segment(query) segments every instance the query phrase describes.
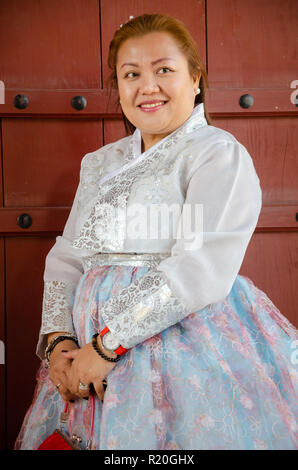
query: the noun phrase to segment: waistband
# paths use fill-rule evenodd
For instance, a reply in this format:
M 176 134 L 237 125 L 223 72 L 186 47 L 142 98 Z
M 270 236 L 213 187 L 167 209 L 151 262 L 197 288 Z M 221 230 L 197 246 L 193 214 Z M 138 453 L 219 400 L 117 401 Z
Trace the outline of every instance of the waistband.
M 169 253 L 98 253 L 88 257 L 83 257 L 82 260 L 85 273 L 90 269 L 91 269 L 97 266 L 112 265 L 139 266 L 147 266 L 153 268 L 157 266 L 162 260 L 172 255 Z

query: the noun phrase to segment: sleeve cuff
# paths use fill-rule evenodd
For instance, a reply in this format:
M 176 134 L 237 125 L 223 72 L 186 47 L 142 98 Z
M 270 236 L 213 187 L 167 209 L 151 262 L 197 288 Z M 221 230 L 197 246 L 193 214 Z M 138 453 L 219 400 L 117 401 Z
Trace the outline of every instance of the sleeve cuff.
M 72 319 L 72 310 L 74 302 L 74 297 L 77 283 L 72 281 L 64 281 L 54 280 L 52 281 L 44 281 L 44 287 L 42 311 L 42 322 L 36 352 L 37 356 L 42 360 L 44 359 L 44 354 L 47 343 L 47 334 L 54 332 L 66 332 L 71 334 L 75 334 Z
M 119 293 L 106 301 L 101 308 L 102 317 L 113 335 L 117 338 L 119 342 L 124 348 L 128 349 L 142 342 L 181 320 L 191 313 L 191 309 L 179 298 L 175 295 L 170 286 L 164 273 L 159 271 L 153 270 L 135 281 L 128 287 L 121 289 Z

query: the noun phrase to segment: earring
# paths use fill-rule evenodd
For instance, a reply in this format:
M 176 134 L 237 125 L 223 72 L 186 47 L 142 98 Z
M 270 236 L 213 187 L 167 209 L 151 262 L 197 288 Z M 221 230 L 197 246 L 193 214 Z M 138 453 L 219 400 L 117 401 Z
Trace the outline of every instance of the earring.
M 200 90 L 201 91 L 199 87 L 196 91 L 196 95 L 200 94 Z

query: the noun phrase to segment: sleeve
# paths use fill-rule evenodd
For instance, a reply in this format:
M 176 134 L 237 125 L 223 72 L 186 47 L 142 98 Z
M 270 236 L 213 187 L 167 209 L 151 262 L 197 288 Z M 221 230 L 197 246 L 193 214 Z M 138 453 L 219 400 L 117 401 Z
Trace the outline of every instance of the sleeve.
M 74 330 L 71 313 L 74 301 L 74 295 L 78 282 L 84 271 L 81 259 L 78 255 L 78 250 L 74 249 L 71 244 L 75 234 L 75 230 L 78 213 L 79 200 L 82 186 L 81 180 L 84 157 L 81 162 L 80 179 L 75 195 L 71 210 L 65 225 L 62 236 L 56 236 L 56 242 L 46 256 L 44 274 L 43 278 L 44 282 L 44 286 L 42 308 L 42 319 L 36 353 L 39 358 L 44 360 L 44 353 L 47 342 L 47 334 L 56 331 L 61 331 L 74 334 Z
M 158 265 L 107 300 L 102 307 L 102 317 L 112 334 L 122 346 L 128 349 L 159 333 L 170 326 L 180 321 L 191 313 L 202 309 L 209 305 L 223 300 L 229 294 L 241 266 L 249 242 L 257 224 L 262 204 L 262 193 L 259 180 L 250 155 L 243 145 L 238 142 L 222 142 L 207 160 L 192 172 L 178 224 L 178 230 L 170 256 L 161 261 Z M 182 229 L 184 214 L 193 213 L 197 207 L 202 208 L 197 212 L 202 215 L 203 224 L 196 224 L 191 236 L 185 237 Z

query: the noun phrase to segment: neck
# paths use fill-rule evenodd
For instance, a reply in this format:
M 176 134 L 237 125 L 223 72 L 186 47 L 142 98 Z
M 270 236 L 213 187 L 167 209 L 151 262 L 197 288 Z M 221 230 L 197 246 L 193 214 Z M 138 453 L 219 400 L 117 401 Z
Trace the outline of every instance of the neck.
M 158 142 L 168 135 L 170 133 L 162 134 L 143 134 L 142 132 L 142 140 L 141 149 L 142 153 L 146 151 L 156 144 Z

